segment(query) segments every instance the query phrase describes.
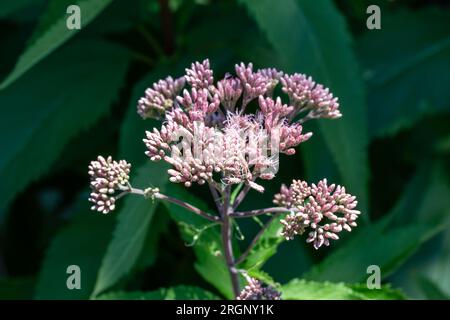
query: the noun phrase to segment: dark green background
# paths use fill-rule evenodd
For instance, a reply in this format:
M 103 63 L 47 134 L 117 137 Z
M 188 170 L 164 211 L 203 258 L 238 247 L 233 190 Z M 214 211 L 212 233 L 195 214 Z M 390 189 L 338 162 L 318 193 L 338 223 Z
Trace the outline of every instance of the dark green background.
M 340 100 L 343 118 L 335 121 L 323 120 L 305 125 L 306 129 L 315 132 L 313 138 L 300 146 L 295 156 L 282 156 L 277 179 L 265 183 L 266 193 L 262 195 L 251 193 L 242 207 L 254 209 L 268 205 L 281 184 L 300 178 L 313 182 L 325 177 L 344 186 L 360 200 L 361 220 L 359 228 L 328 248 L 314 252 L 303 238 L 279 245 L 277 254 L 269 259 L 262 269 L 281 285 L 295 278 L 346 284 L 365 283 L 367 265 L 380 265 L 384 283 L 389 283 L 409 298 L 446 299 L 450 296 L 450 237 L 448 221 L 450 214 L 450 5 L 448 1 L 242 0 L 238 1 L 186 0 L 111 0 L 2 0 L 0 6 L 0 298 L 84 299 L 107 290 L 111 292 L 106 298 L 131 298 L 119 291 L 151 291 L 145 298 L 210 298 L 210 294 L 191 287 L 200 287 L 220 297 L 227 296 L 228 285 L 221 281 L 221 269 L 212 255 L 218 248 L 213 228 L 205 231 L 194 246 L 187 246 L 198 231 L 187 226 L 193 224 L 199 229 L 205 225 L 177 209 L 129 198 L 119 204 L 118 210 L 106 216 L 89 211 L 87 164 L 99 154 L 127 159 L 133 166 L 132 182 L 138 185 L 150 183 L 184 198 L 188 196 L 185 191 L 168 183 L 164 168 L 147 160 L 143 143 L 144 131 L 159 125 L 155 120 L 140 120 L 136 113 L 136 101 L 152 82 L 168 75 L 181 76 L 191 62 L 209 58 L 217 80 L 240 62 L 253 62 L 256 67 L 276 67 L 287 72 L 307 73 L 330 88 Z M 76 31 L 65 28 L 66 7 L 77 3 L 81 9 L 82 30 Z M 82 290 L 66 289 L 66 267 L 72 264 L 80 265 L 82 272 Z M 375 3 L 381 7 L 381 30 L 366 29 L 366 6 Z M 319 296 L 295 293 L 296 298 L 356 298 L 335 288 L 321 287 L 326 294 Z M 212 204 L 205 187 L 188 189 L 205 206 Z M 239 227 L 247 234 L 255 234 L 258 224 L 248 220 Z M 276 248 L 278 242 L 268 238 L 266 248 Z M 304 284 L 293 281 L 293 292 Z M 244 247 L 250 237 L 236 243 Z M 354 286 L 352 290 L 359 293 L 365 289 Z

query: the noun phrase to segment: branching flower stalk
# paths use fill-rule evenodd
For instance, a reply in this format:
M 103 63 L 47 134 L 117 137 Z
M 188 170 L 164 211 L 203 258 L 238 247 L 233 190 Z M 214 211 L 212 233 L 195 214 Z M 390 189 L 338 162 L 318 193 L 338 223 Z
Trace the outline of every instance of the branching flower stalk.
M 330 244 L 330 240 L 338 240 L 338 232 L 352 230 L 360 213 L 356 208 L 357 202 L 355 197 L 347 193 L 344 187 L 328 184 L 326 178 L 313 185 L 301 180 L 294 180 L 289 187 L 282 185 L 279 193 L 274 196 L 275 207 L 263 208 L 239 212 L 239 206 L 251 190 L 263 193 L 265 188 L 257 181 L 274 179 L 278 170 L 279 154 L 293 155 L 297 146 L 311 138 L 312 132 L 304 133 L 302 124 L 309 120 L 321 118 L 336 119 L 341 117 L 338 100 L 328 89 L 302 74 L 289 75 L 275 69 L 263 69 L 254 71 L 252 63 L 235 65 L 235 76 L 228 73 L 216 83 L 208 60 L 191 64 L 184 77 L 174 79 L 170 76 L 153 84 L 138 101 L 137 112 L 143 119 L 154 118 L 163 120 L 161 128 L 147 131 L 143 140 L 147 149 L 146 154 L 151 161 L 164 161 L 171 165 L 168 173 L 170 181 L 190 187 L 196 184 L 208 186 L 216 207 L 216 212 L 206 212 L 186 202 L 161 193 L 158 188 L 136 188 L 129 183 L 131 165 L 124 160 L 117 161 L 100 156 L 89 165 L 92 192 L 89 199 L 93 204 L 92 209 L 106 214 L 115 209 L 116 201 L 126 194 L 136 194 L 146 198 L 170 202 L 186 209 L 220 226 L 224 260 L 228 269 L 235 298 L 244 299 L 279 299 L 280 295 L 271 286 L 265 286 L 258 280 L 250 277 L 237 266 L 243 263 L 267 228 L 278 219 L 282 228 L 281 237 L 289 240 L 308 231 L 307 241 L 317 249 Z M 234 219 L 251 218 L 262 215 L 271 216 L 240 256 L 235 257 L 232 245 Z M 278 83 L 286 97 L 274 96 Z M 240 274 L 247 282 L 247 286 L 240 288 Z

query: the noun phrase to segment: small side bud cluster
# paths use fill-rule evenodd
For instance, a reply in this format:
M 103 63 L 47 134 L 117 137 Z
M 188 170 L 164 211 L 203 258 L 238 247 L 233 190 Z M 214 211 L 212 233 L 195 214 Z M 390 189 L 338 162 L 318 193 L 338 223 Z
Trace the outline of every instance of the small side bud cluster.
M 352 228 L 357 226 L 356 220 L 361 212 L 356 209 L 357 204 L 356 197 L 346 193 L 345 188 L 341 186 L 333 184 L 328 186 L 326 178 L 310 186 L 305 181 L 294 180 L 290 187 L 282 186 L 280 193 L 274 196 L 274 203 L 288 208 L 292 210 L 284 219 L 280 221 L 283 226 L 282 235 L 288 240 L 292 240 L 294 236 L 303 234 L 307 228 L 310 230 L 306 241 L 313 244 L 314 248 L 317 249 L 323 245 L 328 246 L 331 240 L 339 240 L 338 233 L 344 230 L 351 232 Z
M 259 280 L 250 277 L 246 277 L 248 283 L 241 292 L 237 299 L 238 300 L 281 300 L 281 293 L 276 290 L 271 286 L 264 286 Z
M 119 190 L 126 190 L 129 188 L 128 184 L 131 165 L 124 160 L 117 161 L 113 160 L 110 155 L 107 159 L 99 155 L 96 161 L 91 161 L 88 172 L 90 176 L 91 180 L 90 184 L 92 191 L 90 195 L 89 201 L 93 203 L 92 210 L 98 211 L 106 214 L 107 213 L 115 209 L 115 197 L 112 195 Z
M 297 114 L 306 111 L 310 111 L 306 117 L 310 119 L 315 118 L 329 118 L 334 119 L 342 116 L 339 109 L 338 98 L 334 97 L 333 96 L 329 89 L 320 84 L 316 84 L 311 78 L 303 74 L 296 73 L 292 75 L 285 75 L 280 78 L 282 86 L 282 91 L 288 95 L 290 99 L 290 103 L 297 108 Z

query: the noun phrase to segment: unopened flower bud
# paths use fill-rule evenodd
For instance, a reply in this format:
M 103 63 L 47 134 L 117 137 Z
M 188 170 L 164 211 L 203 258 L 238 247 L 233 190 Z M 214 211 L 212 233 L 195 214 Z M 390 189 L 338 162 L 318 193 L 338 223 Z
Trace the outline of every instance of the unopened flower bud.
M 110 156 L 105 159 L 105 158 L 99 155 L 96 161 L 91 161 L 88 172 L 90 176 L 91 180 L 90 184 L 92 191 L 88 200 L 94 204 L 90 209 L 105 213 L 105 214 L 115 209 L 115 198 L 112 194 L 116 191 L 123 191 L 129 188 L 128 184 L 131 165 L 124 160 L 117 161 L 113 160 Z

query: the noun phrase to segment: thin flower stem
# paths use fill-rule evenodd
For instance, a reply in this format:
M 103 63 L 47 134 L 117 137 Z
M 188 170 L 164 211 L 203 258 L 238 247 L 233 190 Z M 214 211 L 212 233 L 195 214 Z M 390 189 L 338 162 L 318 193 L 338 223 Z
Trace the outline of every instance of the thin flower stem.
M 314 112 L 309 112 L 307 115 L 302 118 L 300 118 L 297 122 L 300 124 L 306 123 L 305 122 L 316 118 L 313 113 Z
M 209 182 L 208 181 L 208 186 L 209 188 L 215 203 L 216 207 L 219 212 L 221 211 L 221 205 L 220 196 L 216 188 Z
M 225 196 L 221 213 L 222 220 L 221 231 L 222 239 L 224 250 L 224 254 L 227 265 L 229 271 L 233 289 L 233 293 L 235 298 L 239 296 L 240 290 L 238 274 L 238 270 L 236 268 L 233 254 L 232 241 L 232 227 L 230 219 L 230 215 L 232 212 L 232 208 L 230 205 L 230 194 L 231 190 L 228 185 L 225 192 Z
M 258 241 L 259 240 L 270 225 L 281 213 L 279 212 L 274 215 L 267 221 L 256 235 L 248 246 L 247 248 L 236 261 L 236 265 L 237 265 L 243 262 L 247 257 Z
M 215 180 L 211 179 L 207 182 L 220 193 L 221 197 L 224 197 L 225 195 L 225 193 L 223 189 Z
M 167 201 L 178 205 L 187 209 L 196 214 L 201 216 L 206 219 L 213 222 L 217 222 L 221 220 L 218 216 L 215 216 L 203 211 L 200 209 L 190 204 L 172 197 L 160 193 L 156 193 L 154 196 L 158 199 Z
M 173 16 L 169 4 L 169 0 L 159 0 L 161 27 L 163 35 L 163 41 L 165 54 L 169 56 L 169 55 L 173 54 L 175 47 L 174 27 L 173 24 Z
M 144 38 L 151 47 L 155 52 L 157 56 L 163 56 L 164 54 L 164 52 L 162 48 L 159 44 L 158 42 L 152 34 L 148 31 L 147 30 L 143 24 L 141 24 L 137 26 L 137 30 Z
M 188 203 L 172 197 L 156 192 L 156 193 L 152 195 L 157 199 L 158 199 L 170 202 L 182 207 L 183 207 L 196 214 L 208 220 L 213 222 L 217 222 L 221 221 L 220 217 L 212 215 Z M 122 197 L 124 193 L 131 193 L 140 195 L 145 196 L 145 191 L 141 189 L 130 187 L 129 191 L 125 191 L 118 195 L 118 197 Z
M 238 212 L 233 212 L 229 215 L 235 218 L 241 218 L 252 217 L 265 214 L 274 213 L 280 213 L 293 211 L 297 210 L 293 208 L 290 209 L 282 207 L 272 207 L 270 208 L 258 209 L 254 210 Z
M 237 197 L 244 186 L 244 183 L 241 183 L 237 185 L 231 193 L 230 201 L 233 205 L 235 203 L 236 197 Z
M 236 209 L 242 202 L 243 201 L 250 190 L 251 188 L 249 184 L 246 184 L 244 188 L 240 192 L 233 203 L 233 210 L 237 210 Z M 252 173 L 253 177 L 252 181 L 254 182 L 258 177 L 258 174 L 254 172 Z

